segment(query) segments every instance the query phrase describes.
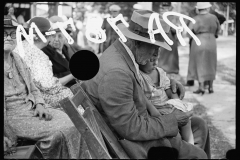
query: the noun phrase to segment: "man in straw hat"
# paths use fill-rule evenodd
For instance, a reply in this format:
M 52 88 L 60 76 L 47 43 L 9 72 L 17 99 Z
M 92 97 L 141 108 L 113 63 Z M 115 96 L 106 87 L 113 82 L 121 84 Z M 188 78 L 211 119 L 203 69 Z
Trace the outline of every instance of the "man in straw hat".
M 186 124 L 193 113 L 191 112 L 183 112 L 176 109 L 170 114 L 157 117 L 150 116 L 147 110 L 146 106 L 148 102 L 141 88 L 141 78 L 139 74 L 139 64 L 146 64 L 154 55 L 158 49 L 160 47 L 171 50 L 171 48 L 164 40 L 160 33 L 155 35 L 156 42 L 154 44 L 150 42 L 148 31 L 148 23 L 150 16 L 153 12 L 146 10 L 135 10 L 132 15 L 128 28 L 123 25 L 122 23 L 117 25 L 120 31 L 126 36 L 127 40 L 125 43 L 118 39 L 106 50 L 100 58 L 100 69 L 96 76 L 92 79 L 83 83 L 83 86 L 86 92 L 111 128 L 118 138 L 120 143 L 130 158 L 147 158 L 147 153 L 151 147 L 159 147 L 163 146 L 177 149 L 179 153 L 178 158 L 188 159 L 199 158 L 205 158 L 210 157 L 209 140 L 209 132 L 206 124 L 204 120 L 198 117 L 191 117 L 192 126 L 195 142 L 195 146 L 183 141 L 178 131 L 178 127 Z M 184 97 L 184 90 L 182 85 L 178 82 L 171 80 L 171 88 L 175 94 L 177 89 L 181 99 Z M 160 22 L 165 32 L 169 32 L 169 27 L 161 18 Z M 155 20 L 152 28 L 157 29 Z

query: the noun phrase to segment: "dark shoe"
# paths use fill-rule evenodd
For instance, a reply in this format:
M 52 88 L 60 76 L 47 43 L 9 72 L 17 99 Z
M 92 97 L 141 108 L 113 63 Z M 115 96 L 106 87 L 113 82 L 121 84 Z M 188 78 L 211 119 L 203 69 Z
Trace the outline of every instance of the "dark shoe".
M 188 82 L 184 85 L 187 86 L 194 86 L 194 80 L 191 80 L 187 81 Z
M 209 89 L 209 94 L 214 93 L 213 88 L 209 88 L 208 91 Z
M 202 94 L 202 95 L 206 92 L 203 90 L 199 89 L 193 92 L 195 94 Z

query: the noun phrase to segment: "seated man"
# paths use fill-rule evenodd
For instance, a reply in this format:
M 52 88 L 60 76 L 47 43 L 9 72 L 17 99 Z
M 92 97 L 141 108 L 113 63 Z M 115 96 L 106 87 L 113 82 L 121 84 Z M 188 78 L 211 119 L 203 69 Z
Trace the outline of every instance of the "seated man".
M 124 149 L 131 158 L 147 158 L 147 153 L 151 147 L 169 147 L 177 149 L 179 153 L 178 156 L 179 159 L 210 158 L 209 137 L 209 132 L 206 124 L 204 120 L 198 117 L 191 117 L 191 123 L 194 139 L 194 145 L 190 144 L 183 140 L 179 132 L 179 127 L 186 125 L 193 113 L 192 111 L 188 112 L 183 112 L 175 108 L 172 113 L 155 117 L 148 114 L 147 107 L 147 99 L 142 90 L 139 72 L 138 64 L 146 64 L 148 60 L 152 58 L 155 51 L 161 47 L 171 50 L 160 34 L 155 34 L 156 41 L 153 45 L 150 40 L 148 32 L 148 23 L 150 16 L 153 12 L 146 10 L 135 10 L 129 23 L 129 27 L 125 27 L 124 24 L 118 24 L 117 26 L 122 33 L 126 36 L 127 40 L 125 43 L 118 39 L 106 50 L 104 52 L 100 59 L 100 69 L 96 76 L 91 80 L 84 82 L 84 87 L 86 92 L 109 126 L 118 137 L 120 143 Z M 170 81 L 173 93 L 176 93 L 176 87 L 182 90 L 180 97 L 181 100 L 184 94 L 183 87 L 180 83 L 173 80 Z M 161 18 L 161 23 L 165 32 L 169 32 L 169 27 Z M 157 29 L 156 23 L 153 23 L 153 29 Z
M 51 41 L 46 47 L 42 48 L 42 51 L 48 56 L 51 61 L 53 65 L 53 74 L 58 78 L 64 78 L 64 84 L 66 87 L 70 87 L 76 83 L 75 79 L 71 73 L 69 67 L 70 55 L 69 57 L 68 52 L 66 48 L 64 48 L 64 44 L 67 43 L 67 40 L 59 28 L 53 28 L 56 32 L 56 34 L 54 34 L 52 39 Z

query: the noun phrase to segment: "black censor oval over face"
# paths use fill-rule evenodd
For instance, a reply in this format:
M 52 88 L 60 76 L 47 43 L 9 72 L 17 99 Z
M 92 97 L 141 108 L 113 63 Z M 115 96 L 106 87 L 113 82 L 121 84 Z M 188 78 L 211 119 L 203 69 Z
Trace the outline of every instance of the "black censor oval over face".
M 92 52 L 88 50 L 83 50 L 76 52 L 71 58 L 69 63 L 69 67 L 71 72 L 74 77 L 80 80 L 84 81 L 92 79 L 98 72 L 99 70 L 100 64 L 97 56 Z

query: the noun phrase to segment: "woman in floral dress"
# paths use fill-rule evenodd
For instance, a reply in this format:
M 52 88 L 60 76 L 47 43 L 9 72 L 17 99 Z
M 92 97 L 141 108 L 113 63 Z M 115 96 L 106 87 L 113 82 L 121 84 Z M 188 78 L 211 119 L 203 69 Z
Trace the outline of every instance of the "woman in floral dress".
M 34 84 L 40 91 L 46 103 L 51 105 L 51 106 L 55 107 L 59 105 L 59 101 L 67 97 L 72 97 L 73 95 L 70 89 L 64 86 L 58 78 L 53 76 L 52 65 L 51 61 L 50 61 L 48 56 L 41 50 L 44 47 L 48 44 L 50 39 L 51 39 L 51 36 L 46 36 L 45 34 L 51 27 L 50 23 L 46 18 L 40 17 L 35 17 L 29 21 L 29 27 L 32 22 L 34 22 L 39 28 L 39 29 L 43 34 L 47 40 L 48 42 L 44 43 L 35 33 L 34 44 L 34 45 L 29 44 L 26 40 L 23 41 L 23 45 L 25 56 L 23 59 L 24 61 L 30 69 Z M 19 53 L 18 47 L 16 47 L 14 51 L 14 52 Z
M 19 55 L 12 50 L 16 47 L 16 32 L 17 22 L 8 17 L 4 17 L 4 148 L 9 140 L 13 141 L 17 138 L 11 138 L 13 132 L 18 139 L 19 137 L 36 140 L 36 144 L 45 159 L 69 159 L 71 158 L 76 159 L 89 158 L 89 152 L 86 143 L 66 113 L 60 110 L 51 108 L 48 104 L 45 103 L 40 92 L 36 87 L 32 80 L 32 77 L 28 68 Z M 12 127 L 15 131 L 9 132 L 9 131 Z

